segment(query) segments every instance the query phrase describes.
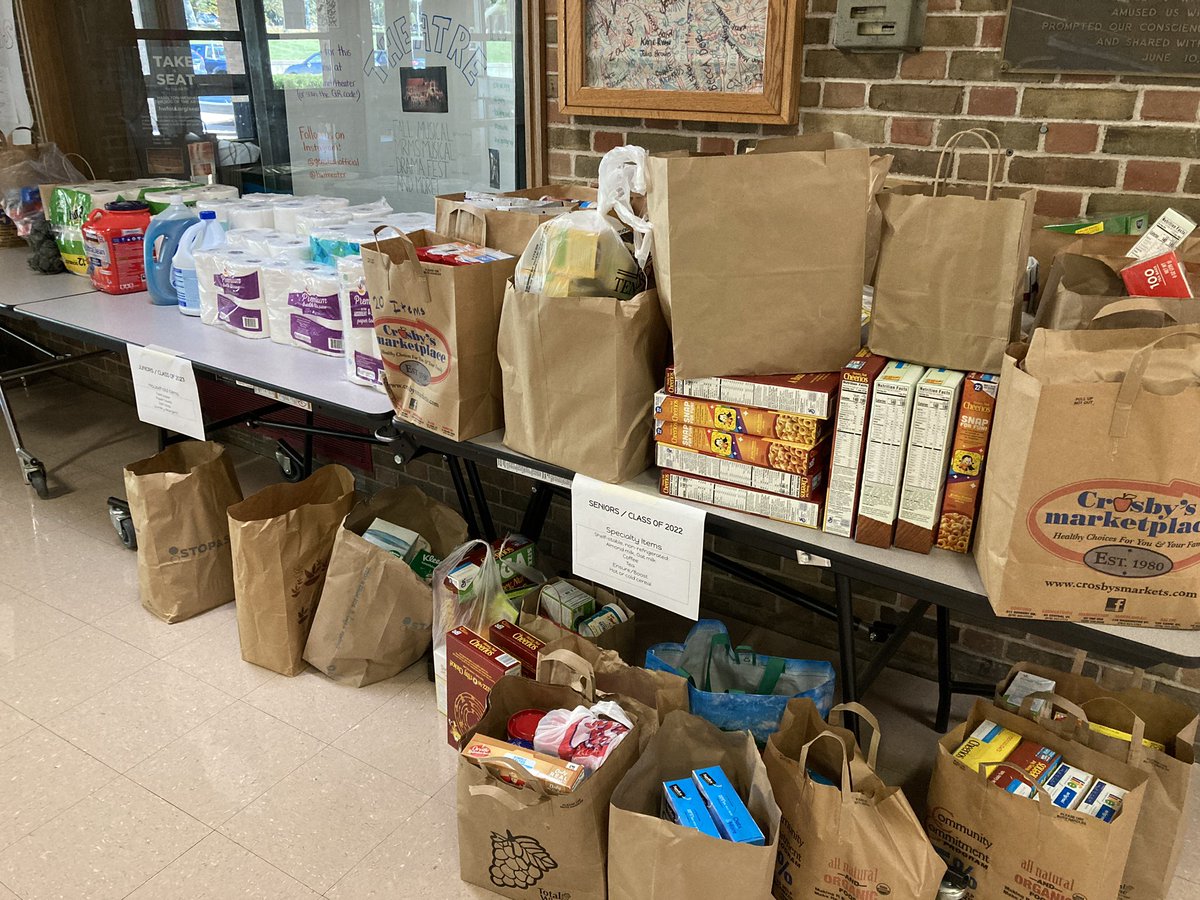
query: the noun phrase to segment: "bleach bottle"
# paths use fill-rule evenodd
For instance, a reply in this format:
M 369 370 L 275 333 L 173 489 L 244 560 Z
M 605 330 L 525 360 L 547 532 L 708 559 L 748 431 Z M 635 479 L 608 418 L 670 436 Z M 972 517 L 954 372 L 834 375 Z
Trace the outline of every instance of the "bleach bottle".
M 178 247 L 174 255 L 171 279 L 175 289 L 179 311 L 185 315 L 200 316 L 200 308 L 199 285 L 194 257 L 195 252 L 213 250 L 226 244 L 225 229 L 217 219 L 215 210 L 200 211 L 200 221 L 188 228 L 180 239 Z
M 176 293 L 172 285 L 172 262 L 180 239 L 186 230 L 198 221 L 194 211 L 185 206 L 182 195 L 176 193 L 170 197 L 170 205 L 152 219 L 145 238 L 144 257 L 147 289 L 154 305 L 174 305 L 177 301 Z

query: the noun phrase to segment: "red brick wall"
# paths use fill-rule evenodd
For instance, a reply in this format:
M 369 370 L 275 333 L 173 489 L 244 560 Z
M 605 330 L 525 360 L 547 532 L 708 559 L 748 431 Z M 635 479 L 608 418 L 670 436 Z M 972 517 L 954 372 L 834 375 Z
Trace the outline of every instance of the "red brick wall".
M 930 179 L 938 162 L 936 148 L 956 131 L 979 124 L 995 130 L 1010 153 L 1001 172 L 1006 181 L 1038 187 L 1038 213 L 1056 216 L 1134 208 L 1157 212 L 1169 205 L 1200 216 L 1200 136 L 1197 126 L 1200 80 L 1104 76 L 1006 75 L 999 67 L 1005 19 L 1006 0 L 930 0 L 924 47 L 920 53 L 843 53 L 832 46 L 830 33 L 836 0 L 807 0 L 799 125 L 790 127 L 562 116 L 557 107 L 557 46 L 547 47 L 549 170 L 552 180 L 593 180 L 603 151 L 627 141 L 655 150 L 732 151 L 740 141 L 773 135 L 828 130 L 844 131 L 896 156 L 894 173 Z M 981 157 L 964 153 L 956 175 L 966 180 L 980 180 L 986 175 Z M 550 21 L 547 39 L 554 43 L 558 31 Z

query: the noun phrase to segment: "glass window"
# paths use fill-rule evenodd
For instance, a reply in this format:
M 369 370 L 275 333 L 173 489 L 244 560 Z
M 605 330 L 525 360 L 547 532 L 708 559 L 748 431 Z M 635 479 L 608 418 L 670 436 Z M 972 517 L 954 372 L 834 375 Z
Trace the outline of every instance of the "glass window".
M 219 179 L 243 189 L 342 195 L 359 202 L 385 198 L 401 210 L 432 209 L 433 195 L 464 190 L 508 190 L 524 185 L 524 163 L 520 15 L 517 0 L 90 0 L 85 4 L 69 4 L 58 35 L 73 92 L 63 99 L 73 107 L 85 155 L 100 178 L 189 173 L 188 143 L 216 141 Z

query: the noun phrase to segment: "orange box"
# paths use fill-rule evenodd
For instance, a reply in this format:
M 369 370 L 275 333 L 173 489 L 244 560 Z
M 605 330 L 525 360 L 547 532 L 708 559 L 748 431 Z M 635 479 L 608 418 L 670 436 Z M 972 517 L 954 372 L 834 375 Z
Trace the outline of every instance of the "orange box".
M 674 396 L 659 391 L 655 397 L 655 419 L 738 433 L 773 438 L 813 448 L 828 432 L 829 421 L 814 417 L 705 400 Z
M 563 794 L 572 792 L 587 772 L 582 765 L 530 750 L 481 734 L 475 734 L 465 743 L 460 754 L 463 758 L 492 771 L 503 780 L 519 788 L 527 783 L 508 768 L 489 764 L 490 760 L 505 759 L 529 773 L 529 780 L 535 780 L 551 794 Z
M 828 457 L 828 441 L 823 439 L 814 447 L 763 437 L 732 433 L 709 428 L 655 420 L 655 441 L 689 449 L 712 456 L 733 459 L 798 475 L 810 475 L 825 467 Z
M 985 458 L 994 416 L 999 377 L 991 374 L 970 373 L 964 381 L 948 476 L 943 498 L 936 547 L 966 554 L 970 548 L 975 518 L 980 500 Z

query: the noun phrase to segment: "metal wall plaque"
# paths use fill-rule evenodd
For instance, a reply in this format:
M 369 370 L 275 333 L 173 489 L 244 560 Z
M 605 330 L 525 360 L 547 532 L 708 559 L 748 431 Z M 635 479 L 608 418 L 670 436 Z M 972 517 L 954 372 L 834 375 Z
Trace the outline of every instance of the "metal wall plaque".
M 1200 0 L 1010 0 L 1002 66 L 1007 71 L 1037 72 L 1104 73 L 1200 77 Z

